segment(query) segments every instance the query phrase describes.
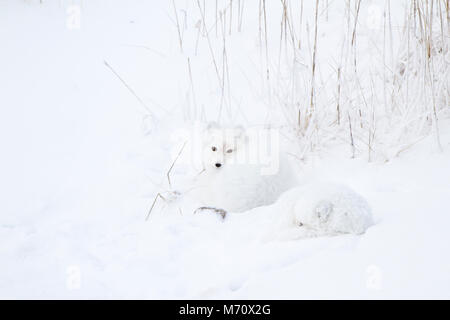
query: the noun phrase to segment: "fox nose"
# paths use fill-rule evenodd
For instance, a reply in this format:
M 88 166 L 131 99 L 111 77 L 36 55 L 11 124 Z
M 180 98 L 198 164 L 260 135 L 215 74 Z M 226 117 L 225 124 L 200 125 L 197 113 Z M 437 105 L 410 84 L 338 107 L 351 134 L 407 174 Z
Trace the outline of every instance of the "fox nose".
M 219 168 L 223 165 L 221 163 L 217 163 L 214 165 L 218 168 Z

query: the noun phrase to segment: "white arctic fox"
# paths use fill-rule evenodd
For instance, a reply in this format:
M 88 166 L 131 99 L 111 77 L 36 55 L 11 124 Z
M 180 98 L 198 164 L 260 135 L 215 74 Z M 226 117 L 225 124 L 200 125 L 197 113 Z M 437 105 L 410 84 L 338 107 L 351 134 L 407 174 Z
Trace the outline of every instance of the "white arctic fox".
M 303 185 L 292 189 L 283 194 L 277 202 L 271 207 L 271 211 L 282 213 L 276 217 L 273 216 L 275 237 L 281 238 L 306 237 L 325 235 L 332 235 L 348 233 L 353 234 L 362 234 L 374 223 L 373 220 L 371 209 L 366 200 L 347 186 L 331 183 L 318 183 L 316 182 Z M 280 229 L 285 231 L 280 233 Z
M 197 179 L 195 188 L 192 193 L 203 205 L 223 209 L 230 212 L 242 212 L 257 207 L 274 203 L 282 193 L 295 185 L 295 181 L 289 168 L 287 160 L 280 155 L 277 132 L 269 129 L 245 130 L 239 127 L 229 128 L 224 128 L 211 123 L 203 134 L 202 143 L 202 162 L 203 170 Z
M 238 128 L 225 128 L 210 124 L 202 137 L 202 162 L 203 170 L 197 178 L 192 194 L 205 208 L 214 208 L 216 212 L 227 212 L 236 213 L 250 210 L 273 227 L 273 231 L 282 237 L 305 237 L 343 233 L 362 234 L 373 222 L 370 208 L 364 198 L 345 186 L 328 183 L 298 184 L 287 160 L 281 155 L 277 132 L 270 133 L 267 129 L 259 130 L 260 135 Z M 272 148 L 267 148 L 268 143 Z

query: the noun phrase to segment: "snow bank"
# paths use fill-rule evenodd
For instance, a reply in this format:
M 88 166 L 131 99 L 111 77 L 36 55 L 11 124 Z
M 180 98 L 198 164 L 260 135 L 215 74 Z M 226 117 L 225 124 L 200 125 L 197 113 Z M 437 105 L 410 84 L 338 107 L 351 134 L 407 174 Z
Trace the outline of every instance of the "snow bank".
M 307 133 L 289 150 L 305 185 L 318 180 L 344 184 L 365 198 L 372 209 L 375 222 L 363 235 L 351 234 L 295 240 L 298 234 L 286 231 L 284 240 L 273 236 L 284 221 L 276 221 L 288 209 L 278 204 L 227 216 L 226 222 L 216 214 L 189 214 L 198 207 L 194 200 L 185 205 L 166 196 L 181 186 L 190 173 L 180 162 L 171 170 L 171 187 L 166 175 L 184 140 L 184 131 L 196 120 L 216 120 L 221 109 L 223 119 L 248 125 L 273 123 L 298 123 L 298 103 L 308 107 L 311 51 L 307 41 L 312 35 L 313 2 L 305 1 L 302 30 L 302 53 L 286 65 L 295 65 L 295 69 L 285 68 L 285 45 L 280 51 L 280 1 L 265 1 L 271 10 L 268 19 L 269 61 L 265 57 L 264 33 L 258 34 L 258 2 L 245 1 L 241 32 L 237 32 L 236 11 L 232 15 L 232 37 L 227 29 L 225 52 L 219 16 L 218 35 L 211 38 L 219 81 L 196 2 L 166 1 L 136 1 L 96 0 L 79 2 L 80 28 L 76 29 L 76 1 L 0 1 L 0 107 L 0 143 L 2 150 L 0 173 L 0 298 L 225 298 L 290 298 L 450 298 L 449 180 L 450 138 L 444 112 L 439 113 L 443 153 L 431 153 L 433 140 L 417 136 L 416 127 L 429 128 L 426 118 L 430 100 L 417 110 L 403 108 L 402 97 L 394 97 L 396 117 L 389 120 L 383 102 L 382 74 L 376 73 L 381 63 L 378 43 L 383 40 L 383 27 L 357 29 L 357 42 L 359 71 L 368 71 L 364 80 L 343 84 L 341 103 L 349 109 L 358 159 L 351 159 L 350 135 L 344 113 L 339 135 Z M 321 62 L 316 78 L 323 110 L 336 110 L 336 68 L 341 55 L 338 33 L 354 25 L 353 4 L 347 26 L 342 20 L 345 3 L 334 1 L 320 16 L 318 59 L 332 57 Z M 394 82 L 414 94 L 409 105 L 412 109 L 431 95 L 401 81 Z M 361 2 L 360 25 L 365 25 L 372 2 Z M 392 2 L 393 30 L 405 12 Z M 157 193 L 161 193 L 167 201 L 159 199 L 147 222 L 145 218 Z M 181 52 L 174 12 L 178 13 L 184 45 Z M 322 118 L 321 129 L 328 130 L 335 119 Z M 362 118 L 375 120 L 361 123 L 357 105 L 370 105 L 362 110 Z M 214 15 L 207 15 L 207 30 L 216 25 Z M 299 204 L 299 213 L 310 205 L 306 196 Z M 345 208 L 346 198 L 337 197 L 338 208 Z M 375 159 L 383 162 L 367 162 L 367 152 Z M 412 134 L 406 141 L 399 138 L 404 132 Z M 216 10 L 206 0 L 208 12 Z M 395 84 L 386 86 L 387 96 Z M 348 58 L 347 71 L 354 66 Z M 373 74 L 376 87 L 368 81 Z M 436 86 L 436 98 L 443 87 Z M 223 1 L 221 11 L 231 2 Z M 296 131 L 285 140 L 299 136 Z M 267 82 L 266 66 L 271 71 Z M 295 78 L 287 76 L 295 70 Z M 277 75 L 279 57 L 281 68 Z

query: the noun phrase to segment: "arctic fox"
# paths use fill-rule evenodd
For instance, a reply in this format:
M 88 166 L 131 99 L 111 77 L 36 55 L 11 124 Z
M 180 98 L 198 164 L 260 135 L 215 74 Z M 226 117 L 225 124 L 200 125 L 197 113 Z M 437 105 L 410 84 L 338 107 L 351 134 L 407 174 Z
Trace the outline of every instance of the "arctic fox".
M 276 227 L 280 227 L 291 231 L 291 233 L 280 234 L 279 229 L 274 231 L 282 237 L 307 237 L 325 235 L 331 235 L 348 233 L 351 234 L 362 234 L 374 223 L 370 206 L 364 198 L 348 187 L 343 185 L 331 183 L 309 183 L 299 187 L 294 188 L 284 193 L 271 210 L 284 213 L 275 220 L 282 223 L 275 223 Z
M 202 173 L 198 176 L 192 193 L 203 206 L 197 210 L 206 209 L 221 214 L 223 219 L 229 213 L 237 213 L 251 210 L 252 214 L 258 214 L 258 221 L 265 221 L 266 227 L 272 229 L 276 238 L 297 238 L 346 233 L 357 234 L 364 233 L 369 226 L 373 224 L 371 210 L 365 199 L 348 187 L 331 183 L 313 183 L 299 184 L 287 160 L 282 156 L 275 132 L 275 139 L 267 139 L 267 129 L 263 129 L 258 139 L 248 131 L 238 127 L 232 128 L 223 128 L 213 124 L 205 130 L 202 141 Z M 271 149 L 267 152 L 266 145 L 270 141 Z
M 211 123 L 204 132 L 202 142 L 202 162 L 203 170 L 197 179 L 193 194 L 203 205 L 223 209 L 230 212 L 242 212 L 257 207 L 274 203 L 282 193 L 295 185 L 295 181 L 290 170 L 287 160 L 281 155 L 277 133 L 269 129 L 255 130 L 245 130 L 241 127 L 225 128 Z

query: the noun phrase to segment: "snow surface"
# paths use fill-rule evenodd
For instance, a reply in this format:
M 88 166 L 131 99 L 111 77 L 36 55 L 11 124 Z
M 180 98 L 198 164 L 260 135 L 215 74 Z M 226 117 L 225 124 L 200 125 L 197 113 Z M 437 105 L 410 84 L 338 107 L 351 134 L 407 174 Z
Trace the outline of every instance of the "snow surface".
M 376 223 L 362 235 L 345 235 L 296 240 L 267 237 L 264 221 L 272 212 L 263 209 L 259 219 L 254 210 L 229 216 L 225 221 L 213 214 L 189 214 L 182 209 L 171 214 L 164 207 L 164 201 L 159 201 L 149 220 L 145 219 L 156 193 L 168 190 L 166 174 L 179 147 L 187 114 L 200 112 L 196 107 L 216 104 L 221 94 L 211 83 L 216 81 L 205 41 L 198 46 L 204 56 L 192 57 L 193 73 L 206 77 L 194 83 L 198 106 L 183 104 L 189 81 L 186 58 L 181 55 L 170 1 L 81 1 L 81 27 L 77 31 L 66 27 L 71 1 L 0 1 L 0 103 L 1 187 L 0 222 L 0 298 L 137 298 L 141 299 L 190 298 L 224 299 L 379 298 L 450 298 L 450 127 L 448 121 L 441 121 L 442 154 L 434 152 L 431 137 L 424 139 L 386 163 L 370 162 L 363 158 L 350 159 L 347 145 L 328 149 L 301 162 L 298 169 L 305 182 L 330 181 L 347 185 L 364 197 L 371 206 Z M 246 85 L 237 84 L 233 99 L 252 109 L 256 96 L 248 97 Z M 184 166 L 172 171 L 172 182 L 175 186 L 185 178 Z M 257 106 L 253 119 L 257 122 L 266 117 L 269 106 Z M 120 75 L 146 105 L 141 105 L 104 61 Z M 236 50 L 253 45 L 243 36 L 236 40 Z M 252 65 L 230 59 L 234 72 L 239 73 L 239 65 Z

